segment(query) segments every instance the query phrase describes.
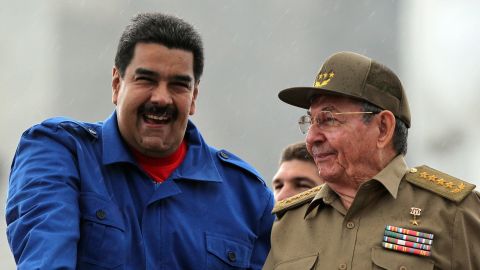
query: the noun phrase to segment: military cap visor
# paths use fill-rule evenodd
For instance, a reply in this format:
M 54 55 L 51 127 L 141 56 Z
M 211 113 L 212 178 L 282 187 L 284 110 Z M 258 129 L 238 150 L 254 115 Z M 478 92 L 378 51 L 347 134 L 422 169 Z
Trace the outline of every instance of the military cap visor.
M 313 87 L 295 87 L 282 90 L 278 95 L 281 100 L 291 105 L 307 109 L 309 108 L 314 97 L 322 95 L 337 95 L 344 96 L 368 102 L 374 104 L 382 109 L 391 111 L 395 116 L 404 121 L 408 128 L 410 125 L 410 112 L 406 96 L 400 81 L 396 75 L 387 67 L 372 60 L 362 55 L 350 52 L 340 52 L 329 57 L 322 66 L 315 79 Z

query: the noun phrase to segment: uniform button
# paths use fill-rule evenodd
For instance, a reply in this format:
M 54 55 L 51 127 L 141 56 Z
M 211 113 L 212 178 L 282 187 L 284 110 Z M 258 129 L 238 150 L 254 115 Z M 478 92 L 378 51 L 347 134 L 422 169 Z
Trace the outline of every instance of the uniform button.
M 97 135 L 96 131 L 90 128 L 88 130 L 92 135 L 96 136 Z
M 343 270 L 347 269 L 347 265 L 343 263 L 339 265 L 338 269 Z
M 235 252 L 231 251 L 228 251 L 227 256 L 228 256 L 228 260 L 231 262 L 235 262 L 236 260 L 236 256 Z
M 220 151 L 219 153 L 222 158 L 227 159 L 229 158 L 228 154 L 223 151 Z
M 346 227 L 349 229 L 353 229 L 355 227 L 355 223 L 351 221 L 349 222 L 347 222 Z
M 106 215 L 106 212 L 103 210 L 97 210 L 96 213 L 97 218 L 101 220 L 105 219 Z
M 408 270 L 408 268 L 406 266 L 402 266 L 398 269 L 403 270 Z

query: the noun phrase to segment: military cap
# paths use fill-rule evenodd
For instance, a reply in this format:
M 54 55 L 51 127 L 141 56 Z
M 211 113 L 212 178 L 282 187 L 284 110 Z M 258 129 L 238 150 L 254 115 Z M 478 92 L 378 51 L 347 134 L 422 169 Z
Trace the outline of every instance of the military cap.
M 313 98 L 320 95 L 341 95 L 368 102 L 377 106 L 382 109 L 391 111 L 394 115 L 403 121 L 409 128 L 411 120 L 409 107 L 406 95 L 399 79 L 396 74 L 387 67 L 365 56 L 351 52 L 340 52 L 332 55 L 325 61 L 317 75 L 313 87 L 295 87 L 282 90 L 278 95 L 281 100 L 289 104 L 299 107 L 308 109 Z

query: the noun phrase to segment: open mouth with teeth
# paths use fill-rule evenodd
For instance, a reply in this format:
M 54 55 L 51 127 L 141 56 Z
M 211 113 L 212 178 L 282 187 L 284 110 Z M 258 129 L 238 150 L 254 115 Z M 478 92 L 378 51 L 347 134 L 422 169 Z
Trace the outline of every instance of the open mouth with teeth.
M 173 117 L 172 115 L 167 113 L 160 114 L 144 113 L 143 116 L 144 121 L 149 124 L 157 124 L 155 125 L 162 124 L 166 124 L 170 123 L 173 119 Z

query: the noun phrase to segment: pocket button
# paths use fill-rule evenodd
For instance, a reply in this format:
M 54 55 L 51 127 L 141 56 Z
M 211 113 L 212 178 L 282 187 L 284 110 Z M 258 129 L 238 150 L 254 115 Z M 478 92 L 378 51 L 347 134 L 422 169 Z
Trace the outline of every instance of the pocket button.
M 347 223 L 346 226 L 348 229 L 353 229 L 355 227 L 355 223 L 351 221 Z
M 96 217 L 101 220 L 105 219 L 106 217 L 106 212 L 103 210 L 97 210 L 96 213 Z
M 229 261 L 231 262 L 235 262 L 236 260 L 236 256 L 235 252 L 231 251 L 228 251 L 227 256 Z

